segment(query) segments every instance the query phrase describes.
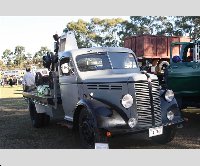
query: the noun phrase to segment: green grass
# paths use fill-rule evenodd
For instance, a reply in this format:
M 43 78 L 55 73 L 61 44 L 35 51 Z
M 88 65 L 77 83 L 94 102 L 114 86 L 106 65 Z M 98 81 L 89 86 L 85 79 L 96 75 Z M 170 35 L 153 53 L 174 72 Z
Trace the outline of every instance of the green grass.
M 22 95 L 22 87 L 20 86 L 14 86 L 12 87 L 8 86 L 2 87 L 1 85 L 0 90 L 0 108 L 4 110 L 4 109 L 8 109 L 10 110 L 15 109 L 19 110 L 20 109 L 25 109 L 27 108 L 27 104 Z
M 22 98 L 3 98 L 5 99 L 0 99 L 0 102 L 1 104 L 0 108 L 7 109 L 27 109 L 27 102 Z
M 12 86 L 14 87 L 7 86 L 3 86 L 5 87 L 0 86 L 0 99 L 5 98 L 20 98 L 24 97 L 22 95 L 22 86 Z

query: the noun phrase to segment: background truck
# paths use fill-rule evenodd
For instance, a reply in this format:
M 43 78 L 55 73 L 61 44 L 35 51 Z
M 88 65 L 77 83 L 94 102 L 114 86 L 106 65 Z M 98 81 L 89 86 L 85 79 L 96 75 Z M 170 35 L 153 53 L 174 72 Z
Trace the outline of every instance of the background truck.
M 55 54 L 48 54 L 43 57 L 44 62 L 44 66 L 50 70 L 49 77 L 41 77 L 38 85 L 37 90 L 30 92 L 24 92 L 23 95 L 28 100 L 31 119 L 34 127 L 41 127 L 47 124 L 50 118 L 61 118 L 78 133 L 81 144 L 84 148 L 108 148 L 108 138 L 114 134 L 123 133 L 127 133 L 148 132 L 153 141 L 160 143 L 165 143 L 169 142 L 174 138 L 177 128 L 183 121 L 176 101 L 173 95 L 173 91 L 168 89 L 160 89 L 157 76 L 152 74 L 148 74 L 145 72 L 141 72 L 136 60 L 136 56 L 132 50 L 126 48 L 100 47 L 95 48 L 73 49 L 77 47 L 75 39 L 72 32 L 67 32 L 60 36 L 54 34 L 55 46 Z
M 124 47 L 128 48 L 132 50 L 135 52 L 139 62 L 141 62 L 141 66 L 146 67 L 145 69 L 149 71 L 158 75 L 163 75 L 164 71 L 165 68 L 169 65 L 170 59 L 170 44 L 173 42 L 190 42 L 191 39 L 188 37 L 178 36 L 174 36 L 144 35 L 140 35 L 136 36 L 133 36 L 125 38 L 124 43 Z M 177 47 L 173 48 L 172 52 L 176 55 L 180 53 L 179 51 L 181 51 Z
M 170 59 L 170 64 L 166 69 L 165 76 L 165 80 L 167 87 L 173 90 L 175 94 L 177 100 L 179 104 L 180 108 L 193 107 L 200 107 L 200 88 L 199 84 L 200 80 L 200 41 L 195 41 L 191 42 L 176 42 L 171 44 Z M 174 54 L 172 50 L 175 48 L 180 50 L 180 54 Z

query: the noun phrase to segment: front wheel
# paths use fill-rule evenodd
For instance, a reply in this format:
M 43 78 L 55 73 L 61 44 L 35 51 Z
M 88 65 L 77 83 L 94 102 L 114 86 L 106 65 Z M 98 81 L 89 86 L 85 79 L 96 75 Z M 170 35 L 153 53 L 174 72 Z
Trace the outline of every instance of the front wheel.
M 90 112 L 85 108 L 83 108 L 80 113 L 79 118 L 79 134 L 81 145 L 83 148 L 90 149 L 94 149 L 95 147 L 95 143 L 107 143 L 107 138 L 101 130 L 96 127 L 95 122 L 95 120 L 91 112 Z
M 174 139 L 176 132 L 176 126 L 167 126 L 163 128 L 163 134 L 158 136 L 156 136 L 151 138 L 153 142 L 160 144 L 165 144 L 170 142 Z

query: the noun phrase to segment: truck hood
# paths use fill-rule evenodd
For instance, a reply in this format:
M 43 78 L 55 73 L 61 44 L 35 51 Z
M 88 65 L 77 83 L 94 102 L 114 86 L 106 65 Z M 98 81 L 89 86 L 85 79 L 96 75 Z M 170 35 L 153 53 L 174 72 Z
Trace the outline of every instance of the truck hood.
M 147 81 L 147 76 L 145 74 L 139 73 L 130 73 L 126 74 L 117 74 L 101 75 L 95 75 L 97 76 L 92 75 L 92 76 L 88 74 L 88 76 L 82 77 L 80 81 L 84 83 L 93 83 L 97 82 L 102 83 L 111 82 L 115 83 L 120 82 L 132 82 L 143 81 Z M 153 80 L 157 80 L 157 76 L 152 74 L 149 74 L 151 79 Z

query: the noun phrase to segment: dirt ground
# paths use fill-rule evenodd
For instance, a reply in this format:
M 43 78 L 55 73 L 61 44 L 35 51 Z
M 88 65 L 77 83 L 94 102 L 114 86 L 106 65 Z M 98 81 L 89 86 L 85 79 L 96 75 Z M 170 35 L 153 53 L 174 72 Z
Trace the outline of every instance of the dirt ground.
M 21 87 L 14 87 L 12 88 L 8 87 L 0 88 L 0 149 L 78 149 L 80 148 L 79 144 L 75 138 L 74 134 L 72 130 L 58 124 L 58 121 L 51 121 L 50 125 L 44 128 L 36 129 L 32 128 L 26 101 L 22 97 L 21 93 L 22 91 Z M 184 113 L 184 117 L 188 118 L 188 122 L 184 122 L 184 127 L 178 130 L 175 139 L 171 142 L 165 145 L 160 145 L 152 143 L 147 134 L 121 135 L 112 137 L 109 141 L 109 145 L 111 149 L 200 149 L 200 115 L 197 110 L 196 113 Z

